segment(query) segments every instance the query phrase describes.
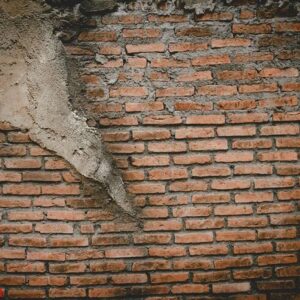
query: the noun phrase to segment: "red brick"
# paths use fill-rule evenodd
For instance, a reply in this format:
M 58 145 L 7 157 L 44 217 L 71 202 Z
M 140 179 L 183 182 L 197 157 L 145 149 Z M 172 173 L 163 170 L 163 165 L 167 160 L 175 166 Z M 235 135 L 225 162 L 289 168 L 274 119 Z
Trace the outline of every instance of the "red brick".
M 8 292 L 8 297 L 9 295 L 10 299 L 46 299 L 46 293 L 44 290 L 36 289 L 10 289 Z
M 147 255 L 147 249 L 143 248 L 119 248 L 117 249 L 113 249 L 105 250 L 105 256 L 108 258 L 122 258 L 139 257 L 143 257 Z
M 175 192 L 182 192 L 199 191 L 203 191 L 207 190 L 208 186 L 206 182 L 202 181 L 189 181 L 191 180 L 183 182 L 182 181 L 171 183 L 169 187 L 169 190 Z
M 213 106 L 213 104 L 211 103 L 201 103 L 189 101 L 185 101 L 183 102 L 176 102 L 174 105 L 174 109 L 177 111 L 194 111 L 192 110 L 201 111 L 207 111 L 212 110 Z
M 153 197 L 149 197 L 149 204 L 152 205 L 166 205 L 170 206 L 175 205 L 183 205 L 188 203 L 188 198 L 185 196 L 151 196 Z
M 270 33 L 272 30 L 272 28 L 270 24 L 248 24 L 250 25 L 242 24 L 233 24 L 232 27 L 232 31 L 233 33 L 248 34 L 257 34 Z
M 244 93 L 254 93 L 271 92 L 276 92 L 277 90 L 277 84 L 275 83 L 266 84 L 268 83 L 264 84 L 260 84 L 246 85 L 240 85 L 239 88 L 239 92 L 243 94 Z
M 211 177 L 220 176 L 229 176 L 231 173 L 230 168 L 225 166 L 214 166 L 210 167 L 206 166 L 204 167 L 196 167 L 192 169 L 192 176 L 195 177 L 208 177 L 213 176 Z
M 10 132 L 12 133 L 8 133 L 7 138 L 9 142 L 14 143 L 27 143 L 31 141 L 31 140 L 28 133 L 18 132 Z
M 40 262 L 33 263 L 33 262 L 28 263 L 26 262 L 22 262 L 18 263 L 7 263 L 6 268 L 8 273 L 42 273 L 46 271 L 45 264 Z
M 0 258 L 3 259 L 25 259 L 26 253 L 25 255 L 25 250 L 21 249 L 5 248 L 7 249 L 1 249 L 0 252 Z
M 89 289 L 88 294 L 90 298 L 106 298 L 106 300 L 108 296 L 110 298 L 112 297 L 125 296 L 126 294 L 126 290 L 125 288 L 117 287 L 106 287 L 104 288 L 93 288 Z
M 14 276 L 6 275 L 0 277 L 0 284 L 6 286 L 20 285 L 24 285 L 25 283 L 25 276 L 18 276 L 12 275 Z
M 296 122 L 300 121 L 300 112 L 289 112 L 285 113 L 274 113 L 273 116 L 273 121 L 286 122 L 291 122 L 296 121 Z
M 194 256 L 194 255 L 198 256 L 199 255 L 225 255 L 228 253 L 228 249 L 226 245 L 224 244 L 218 243 L 217 245 L 213 245 L 207 244 L 199 246 L 193 246 L 189 247 L 189 249 L 190 255 Z
M 45 181 L 58 182 L 62 180 L 60 173 L 54 172 L 48 172 L 44 171 L 42 172 L 23 172 L 23 181 L 34 181 L 41 182 Z
M 122 177 L 124 181 L 137 181 L 144 180 L 145 176 L 144 171 L 134 171 L 130 170 L 132 171 L 123 171 L 122 173 Z
M 239 270 L 233 271 L 233 275 L 234 279 L 242 280 L 245 279 L 257 279 L 255 278 L 263 279 L 270 278 L 272 275 L 272 270 L 268 268 L 254 268 L 256 269 L 246 270 Z M 249 300 L 253 299 L 254 300 L 262 300 L 262 298 L 249 298 Z M 266 300 L 266 298 L 263 299 Z
M 25 156 L 26 154 L 26 147 L 22 145 L 18 146 L 19 145 L 14 145 L 14 146 L 7 144 L 1 144 L 0 147 L 0 157 L 4 157 L 9 156 L 7 157 L 18 156 Z
M 272 215 L 271 218 L 271 224 L 274 225 L 299 225 L 300 221 L 300 215 L 282 214 L 280 215 Z
M 176 81 L 181 82 L 190 82 L 202 80 L 211 80 L 212 78 L 211 71 L 198 71 L 200 72 L 187 73 L 183 73 L 179 75 L 176 77 Z
M 281 200 L 295 200 L 300 199 L 300 191 L 299 189 L 295 189 L 291 191 L 279 191 L 277 194 L 278 199 Z
M 16 172 L 2 172 L 4 171 L 0 172 L 0 182 L 20 182 L 22 178 L 21 174 Z
M 141 157 L 135 156 L 131 158 L 131 162 L 133 166 L 139 167 L 156 166 L 164 166 L 169 165 L 170 161 L 169 156 L 143 156 Z
M 243 63 L 259 61 L 269 61 L 273 60 L 273 54 L 269 52 L 250 52 L 252 53 L 240 54 L 236 54 L 233 60 L 234 63 Z
M 148 146 L 148 151 L 153 153 L 157 153 L 162 152 L 160 153 L 179 152 L 186 152 L 187 148 L 186 143 L 184 142 L 171 142 L 169 143 L 149 143 Z
M 180 116 L 164 115 L 151 115 L 153 116 L 148 116 L 143 118 L 143 124 L 146 125 L 160 125 L 158 126 L 165 125 L 174 125 L 181 124 L 182 122 L 182 120 Z
M 92 262 L 90 265 L 91 272 L 118 272 L 123 271 L 126 269 L 126 265 L 123 261 L 117 260 L 119 261 L 114 261 L 96 262 Z
M 178 233 L 180 234 L 175 234 L 175 243 L 181 244 L 185 244 L 196 243 L 196 244 L 201 243 L 208 243 L 213 241 L 213 237 L 212 233 Z
M 68 168 L 68 167 L 67 163 L 63 160 L 62 159 L 58 159 L 54 158 L 55 159 L 50 158 L 45 160 L 45 169 L 50 170 L 57 170 L 64 169 Z
M 237 218 L 231 217 L 233 218 L 228 218 L 228 227 L 238 228 L 239 227 L 243 228 L 244 227 L 248 228 L 257 227 L 265 227 L 268 225 L 268 221 L 266 217 L 235 217 Z
M 259 74 L 262 77 L 297 77 L 299 74 L 298 70 L 294 68 L 287 68 L 283 69 L 273 68 L 265 68 L 261 70 Z
M 269 115 L 266 113 L 256 113 L 238 114 L 233 113 L 227 115 L 228 119 L 228 123 L 236 124 L 241 123 L 258 123 L 267 122 L 269 119 Z
M 106 46 L 100 47 L 99 52 L 100 54 L 105 55 L 120 55 L 122 50 L 120 46 L 116 45 L 114 46 Z
M 129 140 L 129 133 L 127 132 L 109 132 L 105 133 L 102 133 L 102 139 L 105 141 L 110 142 L 121 141 L 125 141 Z
M 285 22 L 275 23 L 275 31 L 278 32 L 299 32 L 300 30 L 300 23 L 293 23 Z
M 230 63 L 230 58 L 227 54 L 224 54 L 220 55 L 202 56 L 192 59 L 192 65 L 194 66 L 211 65 L 215 65 L 226 64 Z
M 31 205 L 31 200 L 29 199 L 18 199 L 4 198 L 0 198 L 0 207 L 3 208 L 21 208 L 30 207 Z
M 199 95 L 218 96 L 229 96 L 237 94 L 237 87 L 235 86 L 217 85 L 205 85 L 207 86 L 202 86 L 198 88 L 197 93 Z
M 152 271 L 163 270 L 167 270 L 171 269 L 171 264 L 168 260 L 162 259 L 157 259 L 155 260 L 150 260 L 139 262 L 134 262 L 132 265 L 132 270 L 136 272 L 137 271 Z
M 221 127 L 217 128 L 217 132 L 218 136 L 223 136 L 227 137 L 228 136 L 254 136 L 256 133 L 256 128 L 252 126 L 228 126 L 224 127 Z
M 23 210 L 25 211 L 9 211 L 7 214 L 7 219 L 10 221 L 36 221 L 43 220 L 44 218 L 43 212 L 37 211 L 29 211 Z
M 165 185 L 161 184 L 143 183 L 139 183 L 141 184 L 131 184 L 128 186 L 128 190 L 130 193 L 137 194 L 145 194 L 160 193 L 164 193 L 165 191 Z
M 258 160 L 263 161 L 298 161 L 297 152 L 287 151 L 278 151 L 276 152 L 266 152 L 258 153 L 257 158 L 258 156 Z
M 295 138 L 280 138 L 276 139 L 276 146 L 279 148 L 299 148 L 300 146 L 300 138 L 293 137 Z
M 234 174 L 239 175 L 251 175 L 249 174 L 258 175 L 264 175 L 264 174 L 268 175 L 272 174 L 273 170 L 272 166 L 270 165 L 266 165 L 260 164 L 256 165 L 250 164 L 244 164 L 242 165 L 236 165 L 234 168 Z
M 113 284 L 136 284 L 143 283 L 147 282 L 147 276 L 148 275 L 139 273 L 140 274 L 127 274 L 113 275 L 111 278 Z
M 216 269 L 223 269 L 235 267 L 242 267 L 251 266 L 253 263 L 252 258 L 248 256 L 244 256 L 242 257 L 234 257 L 228 258 L 216 259 L 214 263 Z
M 182 224 L 179 220 L 175 219 L 169 219 L 167 220 L 156 220 L 155 222 L 151 221 L 145 221 L 144 224 L 144 231 L 177 231 L 181 230 L 182 226 Z
M 157 208 L 147 207 L 142 209 L 139 215 L 142 218 L 152 218 L 150 219 L 167 218 L 169 214 L 169 213 L 167 208 Z
M 271 148 L 272 146 L 272 140 L 268 139 L 254 139 L 250 140 L 243 139 L 239 140 L 233 140 L 232 143 L 232 148 L 237 149 L 253 149 L 257 148 L 260 149 Z
M 40 187 L 35 185 L 27 184 L 6 184 L 4 185 L 3 186 L 3 194 L 14 195 L 39 195 L 40 193 Z
M 202 259 L 204 260 L 198 259 L 193 258 L 191 259 L 185 259 L 175 260 L 173 263 L 173 268 L 179 270 L 191 270 L 202 269 L 206 270 L 207 269 L 211 269 L 213 265 L 212 261 L 211 261 L 207 259 Z
M 214 210 L 215 215 L 245 215 L 252 214 L 253 212 L 252 207 L 249 205 L 218 205 L 220 206 L 216 206 Z
M 149 256 L 160 257 L 167 257 L 165 258 L 174 257 L 185 256 L 186 254 L 186 250 L 184 247 L 178 246 L 173 246 L 171 247 L 150 247 L 149 250 Z
M 225 231 L 217 231 L 216 234 L 216 240 L 219 241 L 240 241 L 255 240 L 255 235 L 256 237 L 255 231 L 251 230 L 240 230 L 236 231 L 232 230 L 229 230 Z
M 211 186 L 212 189 L 221 190 L 243 189 L 247 189 L 250 187 L 251 183 L 249 180 L 227 179 L 229 180 L 213 180 Z
M 283 83 L 281 87 L 282 89 L 282 91 L 300 91 L 300 84 L 296 82 L 292 82 L 288 83 Z
M 279 251 L 299 251 L 300 249 L 300 241 L 289 241 L 285 242 L 277 242 L 276 245 L 276 250 Z
M 222 150 L 226 150 L 228 149 L 228 145 L 227 140 L 215 139 L 213 140 L 205 140 L 201 141 L 189 142 L 189 149 L 193 151 L 209 151 Z
M 283 97 L 273 98 L 258 100 L 258 106 L 265 108 L 281 107 L 290 106 L 295 106 L 298 104 L 298 100 L 296 96 L 287 96 Z
M 126 103 L 125 106 L 125 111 L 128 112 L 134 112 L 151 111 L 160 111 L 164 109 L 164 104 L 161 102 L 149 102 L 147 103 Z
M 251 19 L 255 17 L 255 13 L 250 10 L 246 9 L 242 9 L 240 12 L 239 18 L 242 19 Z
M 155 284 L 162 283 L 184 282 L 188 281 L 189 276 L 188 272 L 173 272 L 171 273 L 158 273 L 150 274 L 150 279 L 151 283 Z
M 211 47 L 213 48 L 232 47 L 247 47 L 251 45 L 251 40 L 247 39 L 237 38 L 230 38 L 228 39 L 213 39 L 211 42 Z
M 30 260 L 55 261 L 64 261 L 65 259 L 65 253 L 57 252 L 53 252 L 47 251 L 49 252 L 27 252 L 27 259 Z
M 190 61 L 188 60 L 182 60 L 163 58 L 156 58 L 151 61 L 151 67 L 154 68 L 182 68 L 189 67 L 190 65 Z
M 49 291 L 49 296 L 52 298 L 79 298 L 77 297 L 81 298 L 86 296 L 86 290 L 82 288 L 50 288 Z
M 105 24 L 135 24 L 142 23 L 144 19 L 142 16 L 136 15 L 121 15 L 117 16 L 105 15 L 102 18 L 102 23 Z
M 131 45 L 126 45 L 126 49 L 127 53 L 131 54 L 136 53 L 143 53 L 160 52 L 164 52 L 165 50 L 165 45 L 162 43 L 155 43 L 151 44 L 147 44 Z
M 202 125 L 213 124 L 224 124 L 225 122 L 225 116 L 223 115 L 193 115 L 191 116 L 187 116 L 186 120 L 186 124 L 198 124 Z
M 88 244 L 88 239 L 83 237 L 52 237 L 49 239 L 49 243 L 50 247 L 80 247 L 87 246 Z
M 80 189 L 79 185 L 78 185 L 72 184 L 74 185 L 59 185 L 53 186 L 49 185 L 45 185 L 41 187 L 42 191 L 42 194 L 57 195 L 79 195 L 80 193 Z
M 208 194 L 197 194 L 192 197 L 192 202 L 195 203 L 220 203 L 229 202 L 230 199 L 229 194 L 223 193 L 212 193 Z
M 217 294 L 224 293 L 235 293 L 246 292 L 251 290 L 251 287 L 249 282 L 240 282 L 238 283 L 220 283 L 214 284 L 212 285 L 212 289 L 213 293 Z
M 254 185 L 255 189 L 282 188 L 292 187 L 295 185 L 295 181 L 294 178 L 288 177 L 284 178 L 279 178 L 261 179 L 255 179 L 254 181 Z
M 195 155 L 179 155 L 173 156 L 173 160 L 174 164 L 178 165 L 182 165 L 199 164 L 206 164 L 211 162 L 211 157 L 208 155 L 199 155 L 193 154 Z
M 71 276 L 70 279 L 70 284 L 73 285 L 79 286 L 94 285 L 99 285 L 106 284 L 107 282 L 107 277 L 102 275 L 95 275 L 91 276 Z
M 211 208 L 206 206 L 192 207 L 188 207 L 186 206 L 182 208 L 174 208 L 172 209 L 174 218 L 175 217 L 190 217 L 205 216 L 209 216 L 211 213 Z
M 280 203 L 276 204 L 262 204 L 257 206 L 257 213 L 259 214 L 270 213 L 274 213 L 291 212 L 295 210 L 295 209 L 293 205 L 288 203 Z
M 184 52 L 206 50 L 208 47 L 207 43 L 193 43 L 185 42 L 183 43 L 170 43 L 169 46 L 169 51 L 172 53 L 180 52 Z
M 60 223 L 47 223 L 43 224 L 41 223 L 37 223 L 35 227 L 35 231 L 42 233 L 62 233 L 60 234 L 67 233 L 73 233 L 73 229 L 72 225 L 68 224 Z
M 296 277 L 300 275 L 300 266 L 293 266 L 289 267 L 284 267 L 276 268 L 276 273 L 277 277 Z
M 136 153 L 140 153 L 144 152 L 144 144 L 140 143 L 131 144 L 125 143 L 119 143 L 117 144 L 111 144 L 107 146 L 107 148 L 110 153 L 127 154 Z
M 161 35 L 161 31 L 160 29 L 152 28 L 147 28 L 145 29 L 124 29 L 122 32 L 123 37 L 126 38 L 153 38 L 160 37 Z
M 204 272 L 194 273 L 193 278 L 193 282 L 197 282 L 206 283 L 220 281 L 230 280 L 230 272 L 228 271 L 213 271 L 211 272 Z
M 296 263 L 297 261 L 297 256 L 293 254 L 276 254 L 274 255 L 269 255 L 259 256 L 257 259 L 257 264 L 260 266 L 270 265 L 285 264 L 289 264 Z
M 257 71 L 253 69 L 245 69 L 247 70 L 237 71 L 232 71 L 228 70 L 224 71 L 218 71 L 216 74 L 218 79 L 221 80 L 251 80 L 257 78 Z M 246 106 L 248 103 L 248 108 L 254 107 L 255 107 L 254 103 L 256 102 L 253 100 L 245 100 L 241 101 L 237 101 L 235 102 L 231 101 L 237 105 L 242 105 Z M 238 107 L 233 108 L 236 109 L 238 109 Z M 249 106 L 250 103 L 250 107 Z
M 293 228 L 287 228 L 285 229 L 259 229 L 258 232 L 258 239 L 282 239 L 295 238 L 296 236 L 296 230 Z
M 189 219 L 186 220 L 185 223 L 187 229 L 197 230 L 202 229 L 222 228 L 226 225 L 225 224 L 224 219 L 215 217 L 214 219 L 199 220 Z M 190 216 L 194 216 L 192 213 Z
M 23 224 L 3 223 L 4 224 L 0 224 L 0 233 L 27 233 L 32 232 L 32 224 Z
M 135 244 L 169 244 L 171 241 L 171 235 L 167 233 L 157 233 L 159 234 L 154 233 L 152 234 L 144 234 L 134 235 L 133 239 Z
M 41 168 L 41 162 L 39 159 L 21 158 L 13 158 L 9 159 L 5 159 L 4 162 L 4 166 L 8 169 L 37 169 Z
M 260 253 L 266 253 L 271 252 L 273 251 L 273 247 L 271 242 L 267 242 L 263 243 L 246 243 L 248 244 L 242 243 L 234 244 L 233 249 L 234 254 L 241 254 Z
M 37 236 L 20 236 L 16 237 L 10 237 L 8 243 L 13 246 L 20 246 L 37 247 L 44 247 L 47 245 L 46 238 Z
M 249 193 L 239 193 L 235 195 L 235 202 L 240 203 L 263 202 L 266 202 L 273 201 L 273 193 L 271 192 L 257 192 L 253 193 L 251 192 Z
M 221 153 L 217 153 L 215 156 L 215 161 L 218 162 L 228 162 L 226 163 L 235 162 L 247 162 L 252 161 L 254 157 L 252 152 L 248 152 L 244 151 L 245 152 L 231 151 L 233 152 Z
M 171 290 L 173 294 L 197 294 L 206 293 L 209 291 L 209 287 L 208 285 L 200 284 L 184 284 L 180 285 L 174 285 Z
M 159 169 L 155 169 L 151 170 L 148 172 L 149 180 L 170 180 L 183 179 L 188 178 L 188 174 L 186 169 L 181 168 L 167 168 L 161 169 L 163 168 Z
M 294 125 L 290 124 L 292 125 L 279 125 L 267 126 L 263 126 L 260 130 L 260 132 L 262 136 L 275 135 L 295 135 L 299 134 L 299 127 L 298 125 Z

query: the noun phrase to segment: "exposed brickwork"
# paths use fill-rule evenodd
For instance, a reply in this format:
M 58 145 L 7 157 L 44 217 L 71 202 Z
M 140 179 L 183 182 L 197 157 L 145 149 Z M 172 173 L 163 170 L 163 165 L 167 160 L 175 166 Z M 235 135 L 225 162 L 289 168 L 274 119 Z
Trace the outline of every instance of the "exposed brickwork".
M 233 1 L 233 6 L 218 6 L 215 12 L 199 16 L 163 5 L 160 10 L 146 9 L 140 2 L 125 4 L 122 12 L 95 17 L 98 27 L 83 28 L 77 40 L 66 46 L 66 52 L 80 62 L 83 83 L 86 87 L 87 102 L 82 106 L 89 118 L 89 124 L 98 130 L 121 171 L 128 192 L 134 195 L 134 204 L 138 212 L 138 222 L 127 219 L 101 206 L 101 200 L 90 197 L 80 178 L 65 161 L 30 141 L 27 133 L 10 127 L 8 123 L 0 123 L 0 272 L 0 299 L 3 293 L 7 299 L 107 298 L 159 300 L 202 299 L 262 300 L 271 299 L 299 299 L 299 257 L 300 243 L 298 238 L 300 187 L 299 146 L 299 51 L 295 46 L 300 30 L 295 14 L 281 16 L 280 10 L 268 12 L 252 4 L 256 1 Z

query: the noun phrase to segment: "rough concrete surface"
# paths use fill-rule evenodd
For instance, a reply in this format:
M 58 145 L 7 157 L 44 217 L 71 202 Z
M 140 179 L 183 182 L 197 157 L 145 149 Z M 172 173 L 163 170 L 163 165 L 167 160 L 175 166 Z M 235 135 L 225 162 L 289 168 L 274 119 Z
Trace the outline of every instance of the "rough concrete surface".
M 75 112 L 72 108 L 69 101 L 68 71 L 61 44 L 53 34 L 53 25 L 48 18 L 38 16 L 46 9 L 42 5 L 38 6 L 36 1 L 9 1 L 0 3 L 1 20 L 0 25 L 0 30 L 2 38 L 0 44 L 0 66 L 1 70 L 0 77 L 1 84 L 0 97 L 0 120 L 9 122 L 16 127 L 28 129 L 33 140 L 48 149 L 53 151 L 71 163 L 80 174 L 101 183 L 114 202 L 128 213 L 133 214 L 132 209 L 121 178 L 114 168 L 110 157 L 106 153 L 98 133 L 87 126 L 86 119 Z

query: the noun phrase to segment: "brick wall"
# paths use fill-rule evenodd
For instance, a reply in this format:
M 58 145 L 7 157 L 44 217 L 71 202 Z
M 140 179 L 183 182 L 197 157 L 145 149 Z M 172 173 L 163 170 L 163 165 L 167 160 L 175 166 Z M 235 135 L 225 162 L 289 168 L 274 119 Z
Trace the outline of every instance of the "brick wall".
M 300 142 L 299 133 L 299 51 L 297 47 L 300 29 L 296 8 L 258 7 L 251 1 L 233 1 L 231 5 L 218 5 L 214 12 L 199 16 L 174 8 L 172 4 L 148 5 L 144 2 L 124 3 L 118 13 L 90 17 L 76 40 L 65 45 L 67 53 L 79 62 L 86 100 L 76 104 L 89 116 L 89 125 L 98 129 L 122 173 L 128 192 L 134 196 L 134 204 L 139 212 L 136 221 L 105 207 L 100 200 L 90 196 L 78 174 L 64 161 L 30 141 L 28 135 L 4 122 L 0 126 L 0 245 L 0 291 L 6 299 L 78 298 L 163 299 L 233 299 L 254 300 L 277 299 L 299 299 L 299 254 L 300 243 L 297 239 L 298 212 L 300 195 L 299 179 L 300 167 L 298 163 Z

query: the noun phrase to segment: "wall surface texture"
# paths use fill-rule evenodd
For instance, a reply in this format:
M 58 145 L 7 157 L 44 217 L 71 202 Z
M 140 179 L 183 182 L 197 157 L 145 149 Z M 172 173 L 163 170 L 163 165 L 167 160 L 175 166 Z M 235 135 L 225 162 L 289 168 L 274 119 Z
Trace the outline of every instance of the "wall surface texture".
M 72 98 L 71 106 L 86 117 L 88 126 L 100 135 L 120 172 L 137 216 L 131 217 L 111 207 L 85 184 L 83 178 L 62 158 L 30 140 L 27 129 L 15 128 L 7 122 L 0 122 L 0 293 L 4 299 L 87 299 L 92 298 L 190 300 L 202 299 L 259 300 L 300 299 L 299 283 L 299 220 L 300 180 L 299 149 L 300 145 L 299 76 L 299 42 L 300 24 L 296 4 L 282 5 L 275 1 L 268 6 L 259 6 L 256 1 L 232 0 L 215 6 L 213 11 L 198 15 L 192 10 L 182 10 L 172 2 L 137 1 L 119 4 L 117 11 L 103 15 L 90 15 L 74 38 L 64 44 L 66 55 L 76 63 L 83 88 L 79 95 Z

